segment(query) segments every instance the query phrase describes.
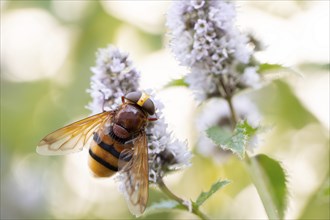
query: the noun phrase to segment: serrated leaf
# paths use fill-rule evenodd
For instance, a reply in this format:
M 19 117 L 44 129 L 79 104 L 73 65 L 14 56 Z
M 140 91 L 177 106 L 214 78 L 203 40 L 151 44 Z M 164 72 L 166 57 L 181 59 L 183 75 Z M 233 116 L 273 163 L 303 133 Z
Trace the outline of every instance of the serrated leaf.
M 212 141 L 223 149 L 226 150 L 230 150 L 234 153 L 238 155 L 241 159 L 243 159 L 245 155 L 245 149 L 249 139 L 256 133 L 258 128 L 254 128 L 248 124 L 249 123 L 245 120 L 236 125 L 236 127 L 233 132 L 231 132 L 218 126 L 214 126 L 209 128 L 206 132 L 208 136 Z
M 180 79 L 175 79 L 166 84 L 164 87 L 165 88 L 171 87 L 178 86 L 188 87 L 188 84 L 186 83 L 184 78 L 178 78 Z
M 284 170 L 279 162 L 265 155 L 261 154 L 253 157 L 249 159 L 250 169 L 251 175 L 265 208 L 269 218 L 272 219 L 283 219 L 284 215 L 287 205 L 287 196 L 286 175 Z
M 229 140 L 226 145 L 223 145 L 222 148 L 224 149 L 228 149 L 232 151 L 239 156 L 239 158 L 243 159 L 245 155 L 245 149 L 248 137 L 244 134 L 244 130 L 240 128 L 236 128 L 238 129 L 235 129 L 234 134 Z
M 232 134 L 231 132 L 218 126 L 213 126 L 206 130 L 206 132 L 208 136 L 214 143 L 218 145 L 222 145 L 226 144 L 229 140 L 231 138 Z
M 218 126 L 213 126 L 215 127 L 210 127 L 206 132 L 208 136 L 212 141 L 223 149 L 226 150 L 230 150 L 241 158 L 244 158 L 245 150 L 245 146 L 244 148 L 245 143 L 246 143 L 244 134 L 243 134 L 241 129 L 235 130 L 234 133 L 229 132 L 229 131 Z
M 243 129 L 244 134 L 248 136 L 249 138 L 256 134 L 256 133 L 259 129 L 258 127 L 256 128 L 252 127 L 247 121 L 248 120 L 245 120 L 241 121 L 241 122 L 237 124 L 236 129 Z
M 225 186 L 231 182 L 228 180 L 219 180 L 211 186 L 210 190 L 207 192 L 202 192 L 198 197 L 195 204 L 198 206 L 201 206 L 206 200 L 220 189 L 224 187 Z

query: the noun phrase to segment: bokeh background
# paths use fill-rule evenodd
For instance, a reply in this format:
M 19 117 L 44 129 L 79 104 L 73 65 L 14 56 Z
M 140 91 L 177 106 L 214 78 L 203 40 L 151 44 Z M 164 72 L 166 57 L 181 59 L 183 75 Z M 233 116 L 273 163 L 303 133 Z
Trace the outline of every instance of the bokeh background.
M 218 179 L 231 179 L 232 183 L 212 197 L 203 207 L 204 212 L 216 219 L 267 218 L 261 202 L 241 162 L 233 156 L 222 163 L 200 155 L 195 150 L 197 136 L 196 127 L 196 116 L 201 107 L 196 104 L 190 91 L 185 87 L 163 88 L 170 80 L 181 77 L 187 71 L 178 65 L 168 47 L 169 37 L 166 33 L 165 17 L 170 1 L 66 1 L 62 0 L 36 1 L 1 1 L 1 219 L 129 219 L 134 218 L 129 213 L 122 196 L 118 191 L 116 182 L 112 179 L 95 179 L 89 174 L 86 151 L 73 155 L 58 157 L 45 157 L 35 154 L 35 148 L 40 139 L 53 130 L 90 114 L 85 107 L 91 99 L 86 92 L 91 74 L 90 67 L 95 64 L 95 53 L 97 49 L 113 44 L 128 52 L 136 67 L 142 73 L 141 88 L 155 88 L 166 106 L 164 112 L 170 128 L 179 139 L 188 140 L 189 148 L 195 153 L 191 167 L 167 176 L 165 181 L 176 194 L 187 199 L 195 199 L 202 190 L 206 190 Z M 242 30 L 253 34 L 265 44 L 265 50 L 255 55 L 262 62 L 279 63 L 294 69 L 301 74 L 276 72 L 272 75 L 274 82 L 258 90 L 246 92 L 258 105 L 266 123 L 271 124 L 273 128 L 263 136 L 263 140 L 255 153 L 264 153 L 280 161 L 287 172 L 289 192 L 287 219 L 329 219 L 329 1 L 237 1 L 237 23 Z M 141 218 L 192 219 L 197 217 L 185 212 L 174 211 L 170 212 L 153 212 Z M 166 199 L 164 195 L 151 186 L 149 204 Z

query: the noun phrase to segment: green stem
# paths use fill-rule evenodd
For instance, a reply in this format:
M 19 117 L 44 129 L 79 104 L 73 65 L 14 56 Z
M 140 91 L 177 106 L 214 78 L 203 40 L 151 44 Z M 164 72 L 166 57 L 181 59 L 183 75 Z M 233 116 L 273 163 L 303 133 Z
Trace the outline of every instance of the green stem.
M 276 207 L 272 199 L 272 197 L 268 191 L 266 185 L 269 183 L 264 182 L 263 178 L 259 178 L 262 176 L 262 171 L 257 163 L 254 158 L 250 158 L 246 152 L 245 157 L 245 163 L 247 164 L 248 168 L 249 174 L 254 184 L 261 199 L 266 212 L 269 219 L 280 219 L 280 216 L 278 215 Z M 235 127 L 237 123 L 237 119 L 235 110 L 232 103 L 232 97 L 230 96 L 226 98 L 226 99 L 230 108 L 231 116 L 234 123 L 234 127 Z
M 237 118 L 235 110 L 233 106 L 232 99 L 233 94 L 230 89 L 226 84 L 224 81 L 224 79 L 222 75 L 220 78 L 220 83 L 222 87 L 225 92 L 226 93 L 224 98 L 225 98 L 229 106 L 231 114 L 233 128 L 235 128 L 235 127 L 237 123 Z M 219 91 L 220 93 L 220 88 Z
M 232 121 L 234 126 L 232 127 L 235 127 L 237 123 L 237 118 L 235 110 L 233 106 L 232 99 L 232 97 L 227 97 L 226 99 L 228 103 L 230 109 Z
M 163 181 L 162 178 L 159 178 L 159 180 L 157 182 L 158 185 L 161 190 L 170 198 L 176 201 L 184 207 L 188 211 L 190 211 L 186 204 L 185 205 L 185 200 L 177 196 L 170 191 Z M 204 213 L 199 210 L 199 207 L 193 204 L 192 203 L 192 208 L 191 212 L 193 213 L 203 220 L 209 220 L 209 217 L 204 214 Z

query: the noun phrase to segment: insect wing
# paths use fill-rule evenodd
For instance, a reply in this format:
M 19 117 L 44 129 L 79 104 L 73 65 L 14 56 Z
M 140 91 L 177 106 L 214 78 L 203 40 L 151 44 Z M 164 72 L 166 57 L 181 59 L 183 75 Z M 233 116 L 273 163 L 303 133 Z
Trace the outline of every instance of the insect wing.
M 88 145 L 94 132 L 99 128 L 103 128 L 106 123 L 109 123 L 113 115 L 113 112 L 104 112 L 86 118 L 68 125 L 53 132 L 44 137 L 39 143 L 36 150 L 38 154 L 45 155 L 61 155 L 81 151 L 84 146 Z
M 119 167 L 121 171 L 122 179 L 124 186 L 124 190 L 125 198 L 127 202 L 129 209 L 131 213 L 137 216 L 141 215 L 144 211 L 146 207 L 148 199 L 148 151 L 146 134 L 144 132 L 136 138 L 133 143 L 134 145 L 134 150 L 126 150 L 122 151 L 119 162 Z M 129 162 L 125 162 L 130 158 Z

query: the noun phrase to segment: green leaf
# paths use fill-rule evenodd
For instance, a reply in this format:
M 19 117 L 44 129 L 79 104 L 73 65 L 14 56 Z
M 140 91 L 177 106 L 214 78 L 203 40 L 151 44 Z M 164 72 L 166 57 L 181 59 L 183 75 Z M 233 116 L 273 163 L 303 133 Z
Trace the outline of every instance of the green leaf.
M 184 78 L 182 77 L 183 78 L 175 79 L 173 80 L 168 83 L 163 87 L 165 88 L 179 86 L 188 87 L 188 84 L 186 83 Z
M 263 203 L 267 214 L 270 219 L 283 219 L 285 211 L 287 207 L 287 199 L 288 193 L 286 183 L 286 175 L 284 170 L 279 162 L 265 155 L 261 154 L 253 157 L 248 160 L 251 176 L 254 183 L 258 192 Z
M 330 63 L 319 63 L 309 62 L 305 62 L 300 64 L 297 66 L 301 69 L 304 69 L 306 72 L 306 70 L 315 72 L 316 71 L 329 71 L 330 69 Z
M 224 187 L 225 186 L 231 182 L 228 180 L 219 180 L 211 186 L 211 189 L 207 192 L 202 192 L 198 197 L 195 204 L 198 206 L 201 206 L 206 200 L 220 189 Z
M 267 72 L 280 70 L 285 68 L 287 68 L 279 64 L 263 63 L 259 65 L 259 67 L 258 72 L 262 74 L 263 73 Z
M 259 100 L 259 105 L 260 109 L 266 116 L 271 117 L 272 121 L 276 121 L 277 127 L 287 126 L 296 129 L 300 129 L 308 124 L 317 122 L 317 118 L 309 111 L 296 95 L 293 90 L 287 82 L 280 80 L 274 80 L 272 84 L 260 90 L 255 95 L 255 99 Z
M 232 135 L 233 134 L 229 131 L 218 126 L 214 126 L 209 128 L 208 128 L 206 132 L 208 136 L 215 144 L 219 145 L 223 145 L 227 143 L 230 139 Z
M 249 139 L 257 132 L 258 128 L 254 128 L 248 124 L 249 123 L 245 120 L 241 122 L 239 122 L 236 126 L 236 127 L 233 132 L 231 132 L 218 126 L 214 126 L 209 128 L 206 132 L 208 136 L 212 141 L 223 149 L 226 150 L 230 150 L 234 153 L 238 155 L 241 159 L 243 159 L 245 155 L 245 149 Z
M 232 133 L 227 130 L 222 128 L 218 126 L 213 126 L 215 127 L 210 127 L 206 132 L 208 136 L 214 143 L 220 147 L 225 150 L 230 150 L 241 158 L 244 158 L 245 150 L 244 146 L 245 144 L 245 138 L 243 133 L 238 130 L 238 134 L 236 129 L 236 132 Z
M 304 75 L 299 71 L 290 67 L 287 67 L 280 64 L 262 63 L 263 64 L 259 64 L 259 67 L 258 72 L 261 74 L 263 74 L 271 72 L 280 72 L 281 70 L 282 74 L 281 75 L 277 75 L 280 76 L 283 74 L 283 76 L 284 76 L 283 72 L 292 73 L 293 73 L 301 77 Z
M 240 128 L 236 128 L 233 135 L 228 141 L 226 145 L 222 145 L 222 148 L 231 150 L 235 153 L 242 159 L 244 158 L 245 154 L 245 149 L 248 137 L 244 134 L 244 129 Z
M 330 188 L 330 180 L 329 173 L 328 173 L 323 181 L 320 181 L 320 185 L 309 198 L 303 210 L 302 211 L 301 216 L 297 219 L 329 219 L 330 213 L 330 198 L 329 194 Z
M 244 120 L 237 124 L 236 129 L 240 129 L 244 134 L 248 136 L 248 138 L 249 138 L 256 134 L 256 133 L 259 129 L 260 128 L 255 128 L 250 125 L 247 121 L 248 120 Z

